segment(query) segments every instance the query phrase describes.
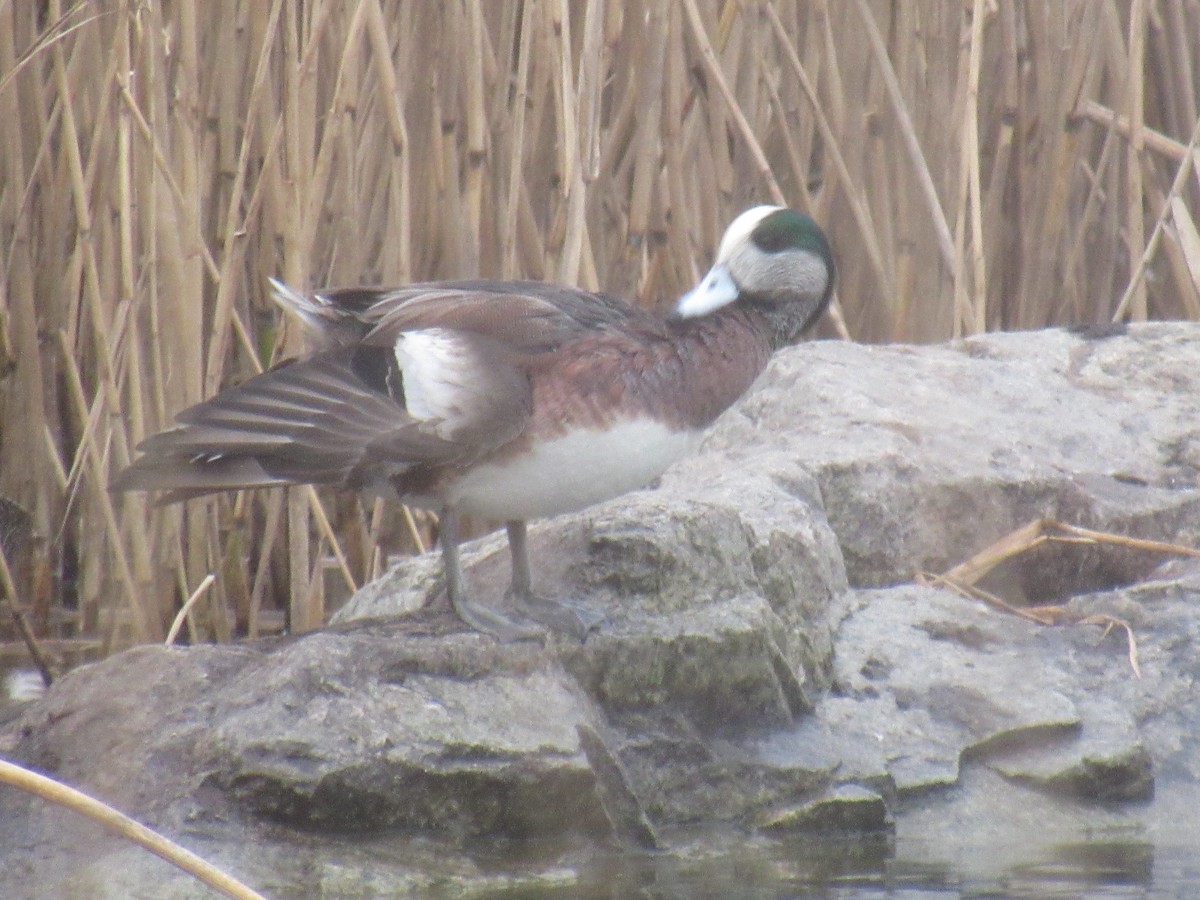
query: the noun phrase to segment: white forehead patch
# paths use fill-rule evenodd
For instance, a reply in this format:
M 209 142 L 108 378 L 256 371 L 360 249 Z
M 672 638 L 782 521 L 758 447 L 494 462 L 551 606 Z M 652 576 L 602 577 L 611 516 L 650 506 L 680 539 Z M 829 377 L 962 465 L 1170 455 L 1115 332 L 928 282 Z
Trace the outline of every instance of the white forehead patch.
M 715 262 L 719 263 L 727 261 L 735 249 L 748 241 L 752 232 L 765 217 L 783 208 L 779 206 L 769 205 L 760 205 L 747 210 L 740 214 L 728 227 L 721 241 Z

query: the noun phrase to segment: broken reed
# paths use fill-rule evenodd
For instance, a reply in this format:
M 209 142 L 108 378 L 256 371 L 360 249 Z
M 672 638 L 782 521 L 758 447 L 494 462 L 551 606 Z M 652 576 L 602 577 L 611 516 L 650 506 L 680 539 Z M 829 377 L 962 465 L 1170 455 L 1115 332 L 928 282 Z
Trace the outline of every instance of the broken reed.
M 409 553 L 431 540 L 431 523 L 308 490 L 248 493 L 166 508 L 105 492 L 108 475 L 181 408 L 301 347 L 293 324 L 280 322 L 265 296 L 268 274 L 297 286 L 471 277 L 529 277 L 604 289 L 652 306 L 667 303 L 695 279 L 731 216 L 753 202 L 785 202 L 812 212 L 828 229 L 839 260 L 839 313 L 821 327 L 865 341 L 930 341 L 991 329 L 1106 322 L 1115 317 L 1197 318 L 1200 299 L 1197 177 L 1181 169 L 1200 111 L 1200 8 L 1188 0 L 1065 2 L 888 2 L 540 0 L 449 4 L 392 0 L 149 4 L 145 3 L 2 3 L 0 11 L 0 279 L 0 493 L 30 511 L 40 543 L 20 600 L 41 635 L 102 637 L 106 648 L 162 638 L 186 597 L 188 639 L 221 639 L 277 627 L 285 609 L 296 631 L 321 624 L 327 587 L 343 592 L 380 571 L 384 551 Z

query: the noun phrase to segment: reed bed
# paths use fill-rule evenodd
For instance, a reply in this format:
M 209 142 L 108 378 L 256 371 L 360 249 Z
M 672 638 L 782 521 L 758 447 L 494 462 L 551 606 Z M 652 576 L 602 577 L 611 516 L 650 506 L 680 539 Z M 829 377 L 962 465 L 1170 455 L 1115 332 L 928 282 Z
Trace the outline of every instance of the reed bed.
M 159 509 L 140 496 L 110 497 L 105 484 L 144 436 L 168 425 L 179 410 L 301 348 L 294 325 L 280 321 L 265 293 L 268 274 L 300 287 L 469 277 L 540 278 L 623 294 L 651 307 L 667 304 L 699 275 L 732 215 L 754 202 L 783 202 L 811 212 L 828 230 L 841 267 L 837 306 L 820 333 L 866 341 L 934 341 L 987 330 L 1197 316 L 1200 311 L 1200 185 L 1193 165 L 1200 110 L 1200 4 L 1193 0 L 970 0 L 687 0 L 646 4 L 621 0 L 527 0 L 515 3 L 366 0 L 0 2 L 0 495 L 25 515 L 3 546 L 11 564 L 1 568 L 30 627 L 62 658 L 163 639 L 178 616 L 184 640 L 198 641 L 316 627 L 339 596 L 379 572 L 388 557 L 423 549 L 433 536 L 430 519 L 306 489 L 238 494 Z

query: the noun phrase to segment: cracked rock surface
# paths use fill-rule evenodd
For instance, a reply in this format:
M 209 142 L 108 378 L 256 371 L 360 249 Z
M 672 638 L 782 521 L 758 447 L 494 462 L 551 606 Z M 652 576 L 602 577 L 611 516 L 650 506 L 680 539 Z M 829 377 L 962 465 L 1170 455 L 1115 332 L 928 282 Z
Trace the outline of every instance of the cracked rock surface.
M 577 887 L 594 855 L 657 849 L 719 856 L 730 842 L 855 833 L 931 864 L 953 865 L 977 846 L 1033 833 L 1064 842 L 1107 829 L 1153 841 L 1200 828 L 1200 703 L 1200 565 L 1128 548 L 1049 544 L 1002 565 L 984 585 L 1014 603 L 1062 603 L 1074 617 L 1116 616 L 1133 629 L 1142 678 L 1133 676 L 1125 631 L 1092 625 L 1046 627 L 911 581 L 918 571 L 943 571 L 1038 517 L 1155 540 L 1200 545 L 1200 326 L 1158 323 L 1100 335 L 1062 331 L 993 335 L 932 347 L 812 343 L 781 352 L 758 387 L 720 422 L 700 454 L 675 466 L 657 486 L 529 530 L 538 592 L 580 601 L 605 615 L 589 639 L 500 644 L 423 605 L 441 589 L 436 558 L 410 559 L 359 592 L 326 629 L 307 635 L 220 647 L 140 647 L 71 673 L 0 729 L 0 752 L 103 798 L 279 896 L 300 896 L 315 883 L 333 896 L 370 875 L 375 892 Z M 9 790 L 0 792 L 0 882 L 30 878 L 46 895 L 117 881 L 133 896 L 188 896 L 188 883 L 61 810 Z M 509 572 L 503 538 L 485 538 L 464 550 L 467 578 L 482 601 L 500 603 Z M 523 841 L 519 862 L 495 862 L 496 839 Z M 697 828 L 713 836 L 696 852 Z

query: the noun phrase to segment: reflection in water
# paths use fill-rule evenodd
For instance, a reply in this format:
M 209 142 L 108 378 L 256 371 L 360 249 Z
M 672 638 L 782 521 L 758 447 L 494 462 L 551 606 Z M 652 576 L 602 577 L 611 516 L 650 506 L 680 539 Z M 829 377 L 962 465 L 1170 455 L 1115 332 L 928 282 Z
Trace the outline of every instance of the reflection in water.
M 470 874 L 431 880 L 418 887 L 411 878 L 403 883 L 412 896 L 560 900 L 607 900 L 627 897 L 660 900 L 703 898 L 737 898 L 819 897 L 834 900 L 873 900 L 877 898 L 1146 898 L 1150 900 L 1190 896 L 1200 880 L 1200 864 L 1192 847 L 1157 848 L 1146 842 L 1101 841 L 1041 846 L 1031 842 L 1019 855 L 1014 847 L 993 848 L 1008 865 L 996 866 L 986 847 L 964 857 L 980 861 L 979 871 L 931 860 L 938 848 L 898 847 L 891 836 L 769 839 L 711 833 L 667 835 L 674 850 L 658 852 L 603 851 L 548 842 L 489 843 L 472 848 Z M 380 842 L 359 843 L 351 855 L 358 857 L 342 873 L 366 864 L 378 886 L 383 868 L 413 864 L 413 857 L 400 849 L 404 843 Z

